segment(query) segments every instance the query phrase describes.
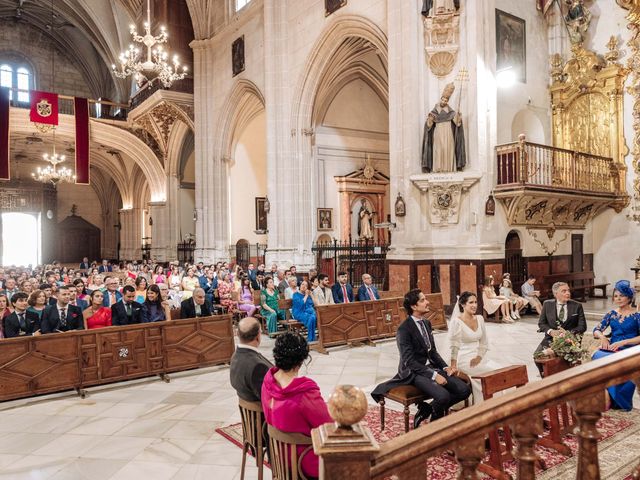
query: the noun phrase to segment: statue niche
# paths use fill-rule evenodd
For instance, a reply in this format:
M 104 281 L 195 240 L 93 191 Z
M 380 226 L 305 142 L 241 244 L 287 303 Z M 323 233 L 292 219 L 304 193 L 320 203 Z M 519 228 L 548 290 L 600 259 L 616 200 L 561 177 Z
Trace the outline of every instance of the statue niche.
M 449 101 L 455 89 L 454 83 L 449 83 L 445 88 L 439 101 L 428 115 L 424 127 L 422 155 L 422 172 L 429 172 L 438 173 L 453 172 L 463 170 L 466 164 L 466 158 L 464 132 L 461 115 L 449 106 Z

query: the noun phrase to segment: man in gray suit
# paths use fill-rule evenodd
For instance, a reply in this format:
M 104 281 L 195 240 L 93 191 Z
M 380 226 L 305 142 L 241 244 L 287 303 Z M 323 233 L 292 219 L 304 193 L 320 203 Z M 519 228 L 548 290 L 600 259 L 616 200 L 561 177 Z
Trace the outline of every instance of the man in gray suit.
M 260 402 L 261 398 L 261 389 L 264 378 L 268 370 L 273 366 L 257 349 L 260 344 L 261 338 L 261 325 L 254 317 L 244 317 L 238 324 L 238 336 L 239 342 L 230 363 L 230 378 L 231 384 L 241 399 L 252 402 Z
M 536 349 L 534 353 L 534 358 L 551 345 L 553 338 L 557 336 L 564 331 L 568 331 L 581 337 L 586 330 L 587 326 L 584 311 L 582 305 L 578 302 L 571 299 L 571 293 L 570 288 L 567 283 L 561 282 L 555 282 L 552 287 L 552 291 L 555 298 L 544 302 L 538 325 L 539 331 L 545 333 L 545 337 Z M 536 364 L 542 377 L 543 369 L 540 364 Z

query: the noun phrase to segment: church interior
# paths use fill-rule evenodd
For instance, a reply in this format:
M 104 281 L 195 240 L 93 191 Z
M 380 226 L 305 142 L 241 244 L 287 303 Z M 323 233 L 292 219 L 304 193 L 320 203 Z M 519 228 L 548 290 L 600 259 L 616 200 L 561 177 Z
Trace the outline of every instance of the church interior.
M 640 137 L 640 0 L 0 0 L 0 479 L 102 480 L 151 479 L 437 479 L 640 479 Z

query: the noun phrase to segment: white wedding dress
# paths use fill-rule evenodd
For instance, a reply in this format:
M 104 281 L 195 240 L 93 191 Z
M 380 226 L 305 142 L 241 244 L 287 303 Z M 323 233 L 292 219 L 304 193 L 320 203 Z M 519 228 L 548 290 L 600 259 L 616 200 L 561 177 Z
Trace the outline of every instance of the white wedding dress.
M 498 364 L 486 358 L 489 345 L 484 320 L 481 315 L 476 315 L 477 329 L 473 330 L 457 315 L 452 315 L 449 326 L 449 339 L 452 353 L 451 358 L 457 360 L 457 368 L 471 378 L 474 404 L 480 403 L 483 399 L 482 389 L 480 380 L 472 379 L 473 376 L 501 368 Z M 474 367 L 471 367 L 470 361 L 477 356 L 483 357 L 480 363 Z

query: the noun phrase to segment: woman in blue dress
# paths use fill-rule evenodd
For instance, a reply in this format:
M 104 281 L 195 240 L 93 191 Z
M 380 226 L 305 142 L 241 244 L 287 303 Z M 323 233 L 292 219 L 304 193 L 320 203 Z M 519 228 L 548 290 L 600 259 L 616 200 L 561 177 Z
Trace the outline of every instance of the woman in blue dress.
M 311 293 L 307 281 L 303 281 L 300 285 L 299 290 L 292 294 L 292 315 L 294 319 L 304 324 L 308 332 L 306 341 L 311 342 L 316 340 L 316 326 L 317 318 Z
M 621 280 L 615 284 L 613 298 L 616 308 L 606 314 L 600 324 L 595 328 L 593 333 L 595 338 L 600 340 L 600 348 L 593 354 L 592 359 L 602 358 L 629 347 L 640 344 L 640 314 L 631 305 L 634 295 L 634 291 L 629 281 Z M 611 408 L 630 411 L 633 406 L 633 395 L 636 387 L 631 380 L 624 383 L 607 388 L 608 398 L 611 403 Z M 607 338 L 604 333 L 607 328 L 611 329 L 611 339 Z

